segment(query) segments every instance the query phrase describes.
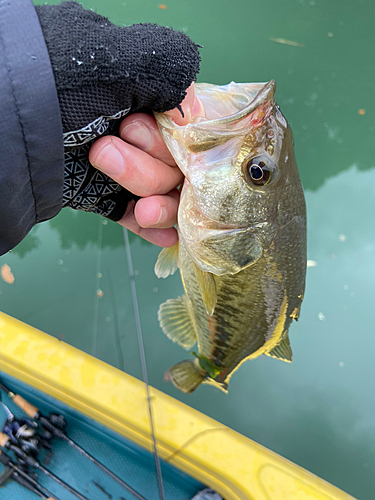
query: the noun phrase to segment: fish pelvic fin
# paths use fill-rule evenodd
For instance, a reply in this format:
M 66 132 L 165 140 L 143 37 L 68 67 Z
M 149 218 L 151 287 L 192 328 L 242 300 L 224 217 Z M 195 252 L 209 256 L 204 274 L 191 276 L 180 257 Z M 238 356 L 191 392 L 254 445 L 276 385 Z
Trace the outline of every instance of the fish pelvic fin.
M 167 337 L 174 342 L 189 350 L 197 341 L 197 335 L 189 309 L 188 298 L 184 295 L 175 299 L 170 299 L 159 306 L 158 317 L 160 326 Z
M 198 360 L 184 360 L 171 367 L 166 373 L 164 379 L 169 380 L 181 391 L 188 394 L 192 392 L 203 382 L 204 382 L 207 376 L 202 370 L 199 364 Z
M 165 278 L 169 276 L 174 274 L 178 267 L 178 252 L 179 246 L 178 241 L 174 246 L 167 248 L 163 248 L 158 257 L 154 270 L 158 278 Z
M 286 333 L 286 334 L 279 344 L 278 344 L 272 349 L 268 352 L 265 353 L 265 355 L 275 358 L 279 359 L 286 362 L 292 362 L 293 356 L 288 335 L 288 333 Z
M 217 299 L 216 283 L 213 274 L 208 272 L 202 271 L 194 262 L 194 268 L 195 274 L 197 281 L 206 310 L 207 314 L 211 317 L 213 315 Z

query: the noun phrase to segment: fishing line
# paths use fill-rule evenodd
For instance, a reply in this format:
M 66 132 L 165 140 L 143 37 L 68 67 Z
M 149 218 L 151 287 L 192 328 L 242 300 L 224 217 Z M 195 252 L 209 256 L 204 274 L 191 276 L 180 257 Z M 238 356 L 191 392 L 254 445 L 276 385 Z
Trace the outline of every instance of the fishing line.
M 160 500 L 165 500 L 164 488 L 159 455 L 157 450 L 157 446 L 155 434 L 155 427 L 150 392 L 144 345 L 139 312 L 138 302 L 135 283 L 135 277 L 133 267 L 128 234 L 128 230 L 123 227 L 124 240 L 131 287 L 132 298 L 138 342 L 142 368 L 143 380 L 146 386 L 147 401 L 153 445 L 153 451 L 155 463 Z
M 97 348 L 98 326 L 99 302 L 101 296 L 100 281 L 102 275 L 101 272 L 102 252 L 103 232 L 103 225 L 107 222 L 104 218 L 102 221 L 99 221 L 98 234 L 98 250 L 96 270 L 96 295 L 94 305 L 93 328 L 91 354 L 96 357 Z

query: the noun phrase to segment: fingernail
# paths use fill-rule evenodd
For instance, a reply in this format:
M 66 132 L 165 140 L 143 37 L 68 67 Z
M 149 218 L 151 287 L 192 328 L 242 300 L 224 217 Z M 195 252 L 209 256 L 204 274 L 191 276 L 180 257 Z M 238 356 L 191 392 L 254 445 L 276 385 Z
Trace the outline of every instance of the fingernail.
M 109 176 L 114 175 L 118 175 L 125 169 L 124 159 L 122 155 L 118 149 L 112 144 L 108 144 L 98 155 L 95 161 L 95 167 L 97 168 Z
M 159 217 L 157 221 L 152 225 L 155 226 L 162 224 L 167 220 L 168 216 L 168 212 L 165 206 L 161 206 L 160 211 Z
M 150 131 L 148 127 L 139 122 L 133 122 L 122 129 L 121 136 L 124 140 L 141 149 L 146 150 L 150 148 L 152 141 L 152 137 Z

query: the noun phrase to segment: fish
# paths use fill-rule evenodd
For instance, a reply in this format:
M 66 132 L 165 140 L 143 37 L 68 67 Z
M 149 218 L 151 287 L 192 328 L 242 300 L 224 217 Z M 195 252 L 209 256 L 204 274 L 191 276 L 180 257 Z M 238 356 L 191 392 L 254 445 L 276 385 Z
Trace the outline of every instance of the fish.
M 264 355 L 288 362 L 293 361 L 288 331 L 293 320 L 298 320 L 305 289 L 306 263 L 306 210 L 304 193 L 295 158 L 292 130 L 275 101 L 276 82 L 272 80 L 267 83 L 231 83 L 227 85 L 195 84 L 195 91 L 205 110 L 206 116 L 197 118 L 186 126 L 178 126 L 168 115 L 155 113 L 156 120 L 165 143 L 185 177 L 181 191 L 177 226 L 179 241 L 174 247 L 162 249 L 155 266 L 156 276 L 165 278 L 179 269 L 185 294 L 162 303 L 158 312 L 159 325 L 169 338 L 187 350 L 197 344 L 196 351 L 190 351 L 190 358 L 177 363 L 168 370 L 165 377 L 184 393 L 192 393 L 201 383 L 209 383 L 227 392 L 230 378 L 243 362 Z

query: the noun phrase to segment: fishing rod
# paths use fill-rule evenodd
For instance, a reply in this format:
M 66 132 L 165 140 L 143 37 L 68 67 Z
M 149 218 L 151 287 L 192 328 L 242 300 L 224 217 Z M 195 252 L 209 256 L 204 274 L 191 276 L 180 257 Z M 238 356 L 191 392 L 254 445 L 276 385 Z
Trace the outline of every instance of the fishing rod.
M 20 448 L 12 443 L 10 437 L 3 433 L 0 433 L 0 446 L 8 450 L 12 451 L 21 462 L 21 463 L 25 465 L 39 470 L 53 480 L 58 484 L 67 490 L 81 500 L 90 500 L 83 495 L 43 466 L 32 456 L 28 454 Z
M 52 453 L 52 448 L 46 438 L 37 434 L 38 423 L 28 418 L 16 418 L 5 403 L 1 399 L 1 393 L 0 396 L 0 403 L 7 416 L 6 420 L 3 427 L 2 432 L 8 436 L 12 442 L 14 444 L 20 447 L 23 451 L 36 457 L 39 453 L 39 447 L 41 446 L 46 449 L 48 449 L 49 459 Z
M 45 488 L 41 485 L 32 477 L 23 470 L 12 461 L 9 455 L 7 455 L 4 451 L 0 450 L 0 463 L 4 465 L 6 468 L 4 473 L 0 480 L 0 484 L 2 484 L 8 479 L 13 479 L 14 481 L 28 489 L 40 497 L 46 500 L 60 500 Z
M 52 497 L 48 496 L 40 490 L 37 488 L 33 486 L 26 480 L 20 476 L 16 473 L 13 473 L 12 478 L 13 480 L 22 486 L 23 486 L 44 500 L 51 500 Z
M 4 391 L 13 401 L 18 406 L 30 417 L 41 425 L 46 431 L 50 433 L 51 437 L 55 437 L 63 440 L 79 452 L 119 484 L 136 498 L 139 500 L 146 500 L 146 498 L 139 493 L 100 462 L 69 437 L 66 434 L 63 429 L 65 428 L 66 424 L 64 416 L 51 413 L 49 417 L 44 416 L 39 409 L 30 403 L 21 396 L 10 391 L 4 384 L 0 382 L 0 389 Z M 8 409 L 7 415 L 9 414 L 10 410 Z M 6 406 L 2 402 L 3 407 Z

